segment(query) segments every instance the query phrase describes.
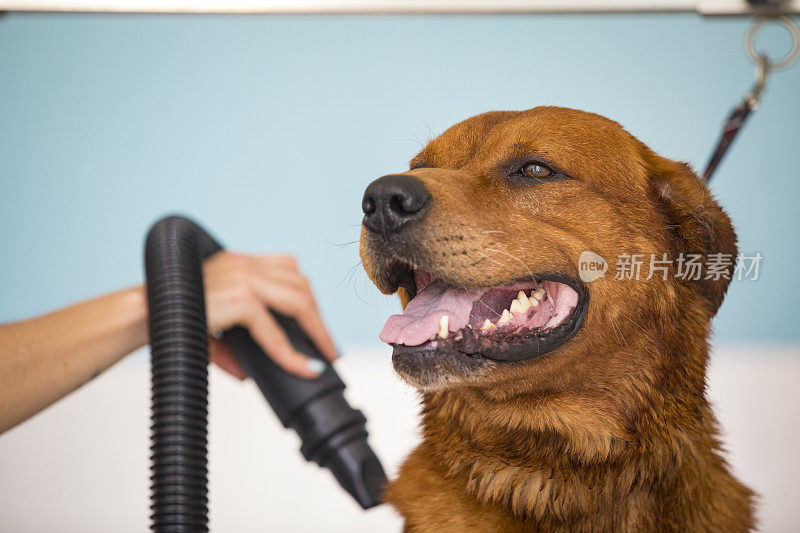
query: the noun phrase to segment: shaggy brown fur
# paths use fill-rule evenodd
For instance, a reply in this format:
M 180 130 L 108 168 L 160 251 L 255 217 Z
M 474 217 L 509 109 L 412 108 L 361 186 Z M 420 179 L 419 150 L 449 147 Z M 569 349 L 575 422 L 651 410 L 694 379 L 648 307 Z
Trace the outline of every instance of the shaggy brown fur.
M 450 128 L 413 159 L 409 173 L 421 179 L 434 197 L 431 212 L 405 239 L 404 257 L 449 283 L 480 287 L 498 285 L 533 272 L 562 272 L 578 279 L 578 255 L 591 249 L 609 261 L 609 274 L 586 285 L 591 296 L 585 323 L 575 337 L 545 356 L 517 363 L 490 362 L 478 371 L 430 368 L 424 382 L 415 374 L 402 377 L 422 390 L 422 443 L 411 453 L 385 496 L 404 518 L 406 532 L 585 531 L 745 531 L 754 527 L 753 493 L 733 477 L 721 453 L 717 423 L 705 394 L 709 325 L 727 290 L 728 279 L 692 281 L 658 274 L 646 281 L 649 255 L 736 253 L 736 239 L 730 220 L 689 166 L 660 157 L 614 122 L 594 114 L 562 108 L 542 107 L 522 112 L 493 112 L 473 117 Z M 524 186 L 510 184 L 497 170 L 504 160 L 531 154 L 544 157 L 575 179 Z M 363 231 L 361 254 L 366 271 L 384 292 L 395 292 L 385 277 L 386 257 L 376 251 L 375 237 Z M 614 280 L 615 259 L 621 254 L 642 254 L 646 262 L 639 280 Z M 403 306 L 409 300 L 400 288 Z

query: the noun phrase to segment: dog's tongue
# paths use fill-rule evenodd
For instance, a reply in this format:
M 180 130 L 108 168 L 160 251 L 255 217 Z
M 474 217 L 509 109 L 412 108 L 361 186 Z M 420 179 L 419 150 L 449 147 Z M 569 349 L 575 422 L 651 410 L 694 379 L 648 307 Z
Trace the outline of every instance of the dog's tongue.
M 383 328 L 379 336 L 382 341 L 391 344 L 403 344 L 409 346 L 416 346 L 421 345 L 439 332 L 441 318 L 444 314 L 449 316 L 449 332 L 455 332 L 468 324 L 471 310 L 474 302 L 480 298 L 484 289 L 468 290 L 449 288 L 441 281 L 435 281 L 427 286 L 408 303 L 403 314 L 390 316 Z

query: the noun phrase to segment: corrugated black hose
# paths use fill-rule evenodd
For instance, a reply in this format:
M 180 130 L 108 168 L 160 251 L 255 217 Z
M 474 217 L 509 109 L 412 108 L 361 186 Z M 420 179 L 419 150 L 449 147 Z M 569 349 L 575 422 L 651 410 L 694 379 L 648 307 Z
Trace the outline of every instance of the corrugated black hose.
M 208 531 L 207 453 L 208 341 L 202 269 L 202 261 L 223 248 L 200 227 L 186 218 L 171 216 L 157 222 L 146 237 L 145 256 L 150 339 L 152 354 L 152 424 L 151 529 L 162 532 Z M 302 379 L 284 371 L 269 359 L 243 328 L 232 328 L 223 337 L 248 373 L 256 382 L 284 426 L 294 429 L 302 439 L 301 452 L 306 459 L 330 469 L 343 488 L 365 509 L 380 503 L 382 489 L 386 479 L 381 464 L 367 443 L 366 420 L 362 413 L 351 408 L 343 396 L 344 384 L 330 364 L 318 379 Z M 312 357 L 324 360 L 311 341 L 293 319 L 274 313 L 295 348 Z

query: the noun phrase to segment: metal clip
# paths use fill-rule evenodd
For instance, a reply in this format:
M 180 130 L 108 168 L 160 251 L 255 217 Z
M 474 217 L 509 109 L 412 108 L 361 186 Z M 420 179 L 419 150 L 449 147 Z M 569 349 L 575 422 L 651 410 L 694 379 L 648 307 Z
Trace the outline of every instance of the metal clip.
M 757 109 L 766 86 L 767 78 L 771 69 L 770 66 L 770 61 L 765 54 L 762 54 L 757 57 L 755 75 L 755 82 L 750 91 L 745 95 L 744 99 L 751 111 Z

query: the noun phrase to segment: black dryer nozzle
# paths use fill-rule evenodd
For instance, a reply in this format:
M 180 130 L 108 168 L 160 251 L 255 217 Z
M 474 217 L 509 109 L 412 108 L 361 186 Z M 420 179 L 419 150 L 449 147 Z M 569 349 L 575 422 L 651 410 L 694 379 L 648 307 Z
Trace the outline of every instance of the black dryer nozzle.
M 254 380 L 284 426 L 294 429 L 301 438 L 301 453 L 307 459 L 329 469 L 343 488 L 366 510 L 380 503 L 386 477 L 380 462 L 367 442 L 366 419 L 361 411 L 353 409 L 344 398 L 343 392 L 345 385 L 331 365 L 326 362 L 325 370 L 318 378 L 307 379 L 288 374 L 268 357 L 242 327 L 226 331 L 223 337 L 247 372 Z M 302 353 L 324 361 L 322 356 L 296 321 L 278 313 L 273 313 L 295 348 Z

